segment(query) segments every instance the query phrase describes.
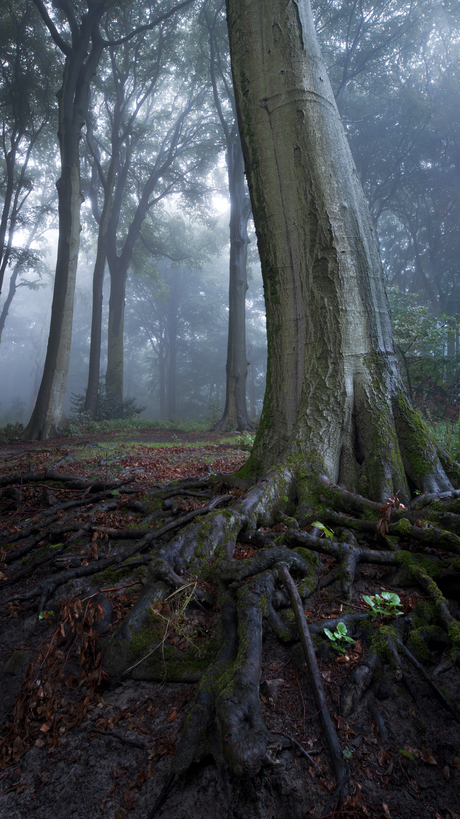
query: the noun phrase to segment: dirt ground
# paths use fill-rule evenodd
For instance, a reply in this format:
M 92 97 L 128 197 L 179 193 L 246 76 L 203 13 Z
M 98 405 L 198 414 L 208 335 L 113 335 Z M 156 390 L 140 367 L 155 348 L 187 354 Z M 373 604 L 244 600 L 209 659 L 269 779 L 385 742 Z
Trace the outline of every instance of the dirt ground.
M 346 720 L 340 716 L 340 695 L 350 672 L 365 656 L 360 638 L 343 658 L 326 646 L 320 651 L 319 664 L 329 703 L 351 775 L 352 786 L 347 803 L 334 813 L 331 804 L 335 786 L 309 680 L 298 643 L 280 645 L 267 624 L 264 633 L 264 664 L 261 681 L 261 697 L 265 722 L 273 736 L 272 759 L 255 780 L 232 781 L 210 756 L 173 782 L 159 813 L 164 819 L 189 819 L 195 817 L 250 819 L 299 819 L 324 816 L 399 819 L 457 819 L 460 815 L 460 672 L 454 667 L 439 675 L 436 681 L 459 715 L 457 722 L 433 695 L 427 682 L 414 668 L 405 664 L 399 681 L 387 665 L 366 693 L 357 711 Z M 83 720 L 49 744 L 46 729 L 37 728 L 27 750 L 0 770 L 0 817 L 43 819 L 147 819 L 169 775 L 171 760 L 198 683 L 165 683 L 134 679 L 103 680 L 88 706 Z M 141 494 L 145 486 L 180 477 L 198 477 L 210 472 L 232 473 L 246 456 L 238 441 L 221 444 L 223 436 L 163 430 L 141 431 L 124 436 L 109 434 L 35 444 L 14 444 L 0 447 L 0 474 L 52 467 L 92 478 L 124 480 L 127 475 L 135 478 Z M 0 723 L 4 737 L 28 664 L 56 626 L 47 619 L 38 620 L 37 600 L 11 604 L 14 586 L 1 587 L 0 662 L 1 682 Z M 372 595 L 392 587 L 389 569 L 362 566 L 351 602 L 359 609 L 363 593 Z M 39 507 L 38 487 L 23 492 L 20 505 L 13 509 L 5 502 L 0 507 L 0 533 L 36 514 Z M 309 605 L 308 623 L 339 615 L 342 605 L 334 584 L 319 591 Z M 71 594 L 83 598 L 99 589 L 97 575 L 61 586 L 49 606 L 51 610 Z M 422 596 L 419 588 L 396 589 L 410 616 L 410 602 Z M 49 566 L 19 582 L 25 592 L 49 572 Z M 426 668 L 431 674 L 443 657 L 443 646 L 435 646 Z M 5 563 L 0 578 L 12 578 L 21 568 L 21 561 Z M 215 630 L 219 612 L 209 611 L 206 625 Z M 169 443 L 168 449 L 154 446 Z

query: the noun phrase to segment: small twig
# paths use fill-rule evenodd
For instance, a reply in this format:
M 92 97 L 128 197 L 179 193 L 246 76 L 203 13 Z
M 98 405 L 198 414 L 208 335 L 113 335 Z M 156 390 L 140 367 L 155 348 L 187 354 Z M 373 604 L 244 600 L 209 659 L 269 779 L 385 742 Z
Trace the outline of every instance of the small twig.
M 325 812 L 319 819 L 327 819 L 327 817 L 335 815 L 329 813 L 332 807 L 337 801 L 340 796 L 342 789 L 347 783 L 348 779 L 348 775 L 340 782 L 339 782 L 327 804 L 326 803 Z
M 342 750 L 333 721 L 330 715 L 311 637 L 303 609 L 302 601 L 292 578 L 286 566 L 282 565 L 279 569 L 279 575 L 289 594 L 308 668 L 313 685 L 313 691 L 324 731 L 334 772 L 338 785 L 335 792 L 340 797 L 345 797 L 347 793 L 347 784 L 349 777 L 343 758 Z
M 167 796 L 169 790 L 175 778 L 175 773 L 171 772 L 168 777 L 153 807 L 147 818 L 148 819 L 154 819 L 161 807 Z
M 147 749 L 146 748 L 145 744 L 138 741 L 127 738 L 117 733 L 112 731 L 108 731 L 92 727 L 87 729 L 89 730 L 87 731 L 100 734 L 110 738 L 116 739 L 124 744 L 133 746 L 143 750 Z
M 280 731 L 271 731 L 271 733 L 277 735 L 282 736 L 290 740 L 305 756 L 321 773 L 321 769 L 317 762 L 312 758 L 311 753 L 313 752 L 308 752 L 295 738 L 288 734 Z M 314 751 L 314 753 L 320 753 L 320 751 Z
M 299 689 L 299 693 L 301 698 L 303 709 L 303 718 L 304 732 L 305 730 L 305 720 L 306 712 L 305 703 L 298 676 L 297 677 L 297 684 Z
M 395 640 L 398 646 L 417 669 L 430 686 L 440 701 L 449 712 L 454 719 L 460 723 L 460 719 L 455 710 L 443 694 L 439 688 L 434 682 L 421 664 L 417 660 L 402 642 L 398 639 Z

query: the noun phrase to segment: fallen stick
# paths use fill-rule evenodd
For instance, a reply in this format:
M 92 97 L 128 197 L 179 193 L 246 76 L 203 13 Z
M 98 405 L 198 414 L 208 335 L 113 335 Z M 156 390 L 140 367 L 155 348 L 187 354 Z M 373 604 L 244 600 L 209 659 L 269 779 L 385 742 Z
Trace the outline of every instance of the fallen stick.
M 302 646 L 304 651 L 308 669 L 313 686 L 315 700 L 320 716 L 337 783 L 337 788 L 333 795 L 342 800 L 347 795 L 348 773 L 343 758 L 343 754 L 331 716 L 327 705 L 325 693 L 310 634 L 303 609 L 302 601 L 292 578 L 286 566 L 282 565 L 279 570 L 279 575 L 289 594 Z
M 115 732 L 111 731 L 104 730 L 93 727 L 87 729 L 89 733 L 95 733 L 100 734 L 106 737 L 118 740 L 123 744 L 132 746 L 140 749 L 145 750 L 146 748 L 145 744 L 138 741 L 127 738 L 122 735 Z
M 402 650 L 403 652 L 430 686 L 440 701 L 453 718 L 458 722 L 460 722 L 460 720 L 455 710 L 429 675 L 425 669 L 417 660 L 405 645 L 398 638 L 396 641 L 398 648 Z

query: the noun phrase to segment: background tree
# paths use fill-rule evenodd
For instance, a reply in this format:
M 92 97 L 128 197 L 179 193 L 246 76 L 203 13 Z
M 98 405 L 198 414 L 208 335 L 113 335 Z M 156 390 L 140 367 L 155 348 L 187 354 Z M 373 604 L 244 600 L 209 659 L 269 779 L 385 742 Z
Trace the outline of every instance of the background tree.
M 47 148 L 50 142 L 50 120 L 53 107 L 50 85 L 55 74 L 55 65 L 33 3 L 27 0 L 21 4 L 11 2 L 3 6 L 0 15 L 0 108 L 2 123 L 2 132 L 0 166 L 0 191 L 3 199 L 0 222 L 0 294 L 8 265 L 13 265 L 17 273 L 27 263 L 32 239 L 29 233 L 30 242 L 22 246 L 17 241 L 17 227 L 27 228 L 27 217 L 25 213 L 30 203 L 37 179 L 43 185 L 43 176 L 36 170 L 38 166 L 52 164 L 52 153 Z M 34 210 L 32 229 L 37 230 L 37 220 L 40 214 Z M 10 289 L 8 300 L 10 304 L 14 293 L 14 287 Z
M 182 27 L 169 20 L 147 35 L 143 32 L 120 46 L 108 51 L 107 64 L 96 87 L 94 109 L 88 131 L 88 142 L 92 158 L 91 202 L 93 215 L 98 223 L 98 244 L 93 283 L 93 312 L 89 374 L 85 405 L 86 411 L 93 415 L 99 380 L 103 277 L 105 264 L 108 256 L 111 287 L 109 309 L 109 351 L 106 380 L 108 388 L 120 402 L 123 394 L 123 314 L 126 279 L 134 248 L 150 210 L 158 206 L 163 198 L 191 186 L 180 167 L 180 158 L 196 144 L 197 130 L 193 134 L 185 122 L 200 98 L 199 94 L 186 99 L 186 84 L 183 79 L 190 26 Z M 118 22 L 121 31 L 133 28 L 141 12 L 138 3 L 123 10 Z M 202 125 L 202 113 L 197 111 L 196 126 Z M 113 28 L 110 15 L 105 25 Z M 193 86 L 192 74 L 188 88 Z M 199 136 L 206 136 L 202 129 Z
M 80 211 L 82 200 L 80 180 L 80 141 L 82 129 L 88 117 L 90 84 L 96 71 L 104 48 L 116 43 L 112 41 L 104 41 L 100 31 L 100 22 L 109 0 L 89 1 L 86 6 L 81 5 L 76 12 L 68 4 L 53 0 L 50 14 L 43 0 L 34 0 L 52 39 L 65 58 L 63 80 L 58 96 L 59 108 L 59 122 L 58 135 L 61 164 L 61 175 L 57 184 L 59 203 L 59 235 L 50 331 L 43 375 L 35 407 L 24 435 L 29 438 L 42 439 L 63 431 L 65 422 L 63 406 L 69 363 L 75 281 L 80 237 Z M 139 29 L 146 31 L 156 26 L 192 1 L 185 1 L 156 15 L 146 8 L 144 20 L 136 29 L 125 35 L 127 39 L 137 35 Z
M 202 19 L 207 35 L 209 47 L 209 70 L 214 102 L 221 128 L 226 149 L 226 160 L 230 201 L 230 248 L 228 338 L 226 369 L 226 397 L 223 415 L 215 429 L 236 429 L 241 431 L 252 429 L 252 424 L 247 411 L 246 390 L 247 369 L 245 300 L 248 287 L 247 276 L 248 221 L 251 215 L 251 207 L 244 176 L 244 163 L 237 123 L 228 52 L 228 38 L 223 11 L 226 4 L 219 1 L 214 7 L 208 1 L 203 6 Z

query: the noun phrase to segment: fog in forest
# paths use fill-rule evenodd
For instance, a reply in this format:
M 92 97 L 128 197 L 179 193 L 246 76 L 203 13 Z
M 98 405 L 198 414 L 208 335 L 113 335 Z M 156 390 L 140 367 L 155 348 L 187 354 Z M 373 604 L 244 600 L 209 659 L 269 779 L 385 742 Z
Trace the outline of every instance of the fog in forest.
M 224 421 L 229 428 L 240 415 L 255 421 L 260 414 L 265 386 L 266 348 L 262 281 L 235 117 L 224 8 L 221 2 L 192 3 L 174 12 L 174 3 L 148 4 L 132 0 L 102 15 L 99 25 L 105 42 L 88 83 L 90 91 L 77 139 L 80 165 L 81 227 L 73 308 L 73 323 L 64 410 L 70 420 L 82 413 L 95 419 L 134 414 L 164 422 L 203 421 L 214 426 L 222 417 L 232 382 L 239 380 L 245 393 Z M 459 387 L 460 243 L 460 17 L 457 3 L 351 2 L 318 2 L 314 6 L 318 32 L 343 122 L 368 202 L 384 265 L 394 324 L 396 350 L 411 399 L 432 422 L 457 424 Z M 64 60 L 74 59 L 69 44 L 72 24 L 56 3 L 47 3 L 54 39 L 32 0 L 12 2 L 0 12 L 0 102 L 3 126 L 1 167 L 0 424 L 27 424 L 35 406 L 43 374 L 49 334 L 59 233 L 57 180 L 63 178 L 58 131 L 58 93 L 63 83 Z M 89 372 L 93 391 L 98 384 L 99 404 L 88 402 Z M 87 4 L 75 1 L 71 5 L 77 21 Z

